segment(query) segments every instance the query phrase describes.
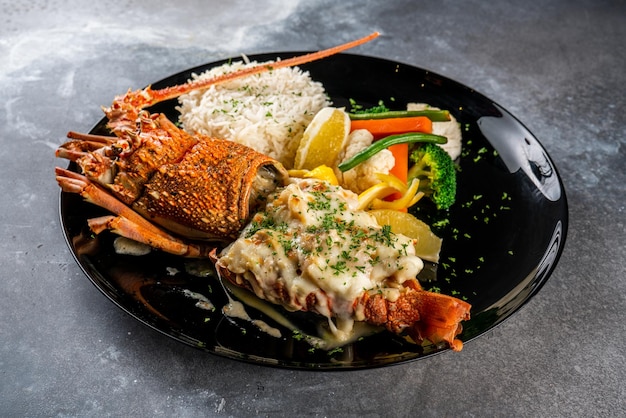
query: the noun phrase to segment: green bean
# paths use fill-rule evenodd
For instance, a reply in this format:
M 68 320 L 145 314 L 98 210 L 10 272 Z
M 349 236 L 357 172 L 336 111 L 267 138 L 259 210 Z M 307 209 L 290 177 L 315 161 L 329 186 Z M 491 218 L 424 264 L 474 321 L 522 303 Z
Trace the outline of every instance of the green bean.
M 370 158 L 377 153 L 390 146 L 405 143 L 429 143 L 442 144 L 447 143 L 447 138 L 443 136 L 424 133 L 404 133 L 406 134 L 392 135 L 374 142 L 368 147 L 356 154 L 354 156 L 338 165 L 338 169 L 343 172 L 351 169 Z
M 348 113 L 351 120 L 383 119 L 390 118 L 399 118 L 421 116 L 428 117 L 431 121 L 440 122 L 450 120 L 450 114 L 448 110 L 443 110 L 426 109 L 422 110 L 406 110 L 378 112 Z

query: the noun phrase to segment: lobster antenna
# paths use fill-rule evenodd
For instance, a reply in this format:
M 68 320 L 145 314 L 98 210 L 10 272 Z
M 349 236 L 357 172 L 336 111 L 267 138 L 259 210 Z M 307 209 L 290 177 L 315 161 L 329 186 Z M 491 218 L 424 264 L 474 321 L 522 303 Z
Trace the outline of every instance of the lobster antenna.
M 323 50 L 270 63 L 264 63 L 248 68 L 231 73 L 225 74 L 209 79 L 196 80 L 188 83 L 169 87 L 159 90 L 151 90 L 152 96 L 144 106 L 149 106 L 159 102 L 177 97 L 190 91 L 207 87 L 234 79 L 257 74 L 275 69 L 287 67 L 291 67 L 326 58 L 352 48 L 359 46 L 376 38 L 381 34 L 378 32 L 373 32 L 365 37 Z

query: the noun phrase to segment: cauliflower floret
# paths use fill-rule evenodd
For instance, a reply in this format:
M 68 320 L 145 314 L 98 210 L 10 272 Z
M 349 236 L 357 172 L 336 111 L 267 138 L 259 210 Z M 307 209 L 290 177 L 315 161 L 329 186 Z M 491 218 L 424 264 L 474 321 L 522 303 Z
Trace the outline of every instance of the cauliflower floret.
M 388 174 L 395 164 L 395 160 L 392 153 L 386 149 L 379 152 L 364 162 L 345 172 L 342 172 L 336 168 L 334 170 L 340 185 L 344 188 L 358 194 L 381 181 L 374 174 L 379 173 Z M 360 129 L 351 132 L 339 156 L 340 162 L 346 161 L 354 155 L 371 145 L 374 136 L 368 131 L 364 129 Z
M 433 122 L 432 125 L 433 134 L 439 135 L 447 137 L 448 143 L 439 145 L 450 155 L 453 161 L 460 156 L 462 145 L 462 137 L 460 125 L 454 117 L 455 116 L 450 115 L 451 120 L 444 122 Z M 407 106 L 407 110 L 426 110 L 424 109 L 441 110 L 438 108 L 422 103 L 409 103 Z

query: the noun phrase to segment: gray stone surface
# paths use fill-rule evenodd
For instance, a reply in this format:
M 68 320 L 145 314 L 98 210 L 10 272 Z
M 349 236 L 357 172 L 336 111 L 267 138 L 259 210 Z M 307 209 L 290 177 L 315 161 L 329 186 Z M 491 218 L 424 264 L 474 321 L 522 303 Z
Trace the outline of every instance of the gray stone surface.
M 626 3 L 622 0 L 456 2 L 283 0 L 140 2 L 57 0 L 21 2 L 0 0 L 0 195 L 0 276 L 0 416 L 269 416 L 625 416 L 626 378 L 626 276 L 625 272 L 626 132 Z M 87 131 L 101 116 L 100 106 L 131 87 L 136 88 L 189 67 L 234 54 L 322 48 L 363 35 L 373 30 L 382 31 L 380 39 L 356 51 L 425 67 L 473 87 L 510 110 L 542 141 L 559 169 L 568 193 L 571 220 L 566 248 L 554 274 L 536 298 L 503 325 L 467 345 L 460 354 L 448 353 L 405 365 L 366 371 L 334 373 L 292 371 L 249 365 L 198 352 L 146 328 L 110 303 L 84 276 L 65 245 L 60 228 L 53 151 L 69 129 Z

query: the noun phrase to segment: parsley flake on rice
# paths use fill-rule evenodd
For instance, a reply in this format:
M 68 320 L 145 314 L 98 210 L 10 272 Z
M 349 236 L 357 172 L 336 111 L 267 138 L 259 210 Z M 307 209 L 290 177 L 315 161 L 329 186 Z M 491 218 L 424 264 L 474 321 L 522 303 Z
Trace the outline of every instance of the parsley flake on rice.
M 180 96 L 177 109 L 180 113 L 179 120 L 186 131 L 234 141 L 250 147 L 279 161 L 287 168 L 292 168 L 299 143 L 305 129 L 319 110 L 330 105 L 322 84 L 311 79 L 309 73 L 295 67 L 278 69 L 212 86 L 206 90 L 196 91 Z M 210 78 L 256 65 L 256 62 L 247 63 L 240 61 L 213 68 L 199 75 L 193 74 L 192 79 Z

